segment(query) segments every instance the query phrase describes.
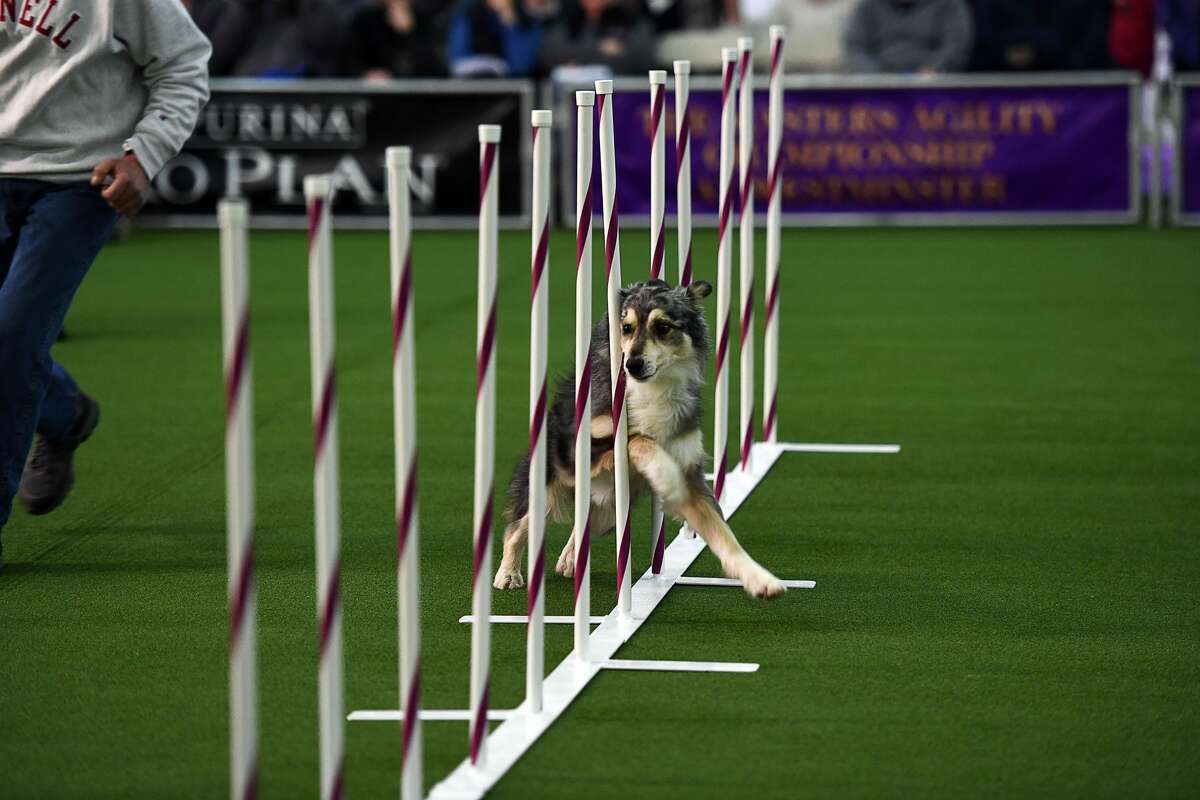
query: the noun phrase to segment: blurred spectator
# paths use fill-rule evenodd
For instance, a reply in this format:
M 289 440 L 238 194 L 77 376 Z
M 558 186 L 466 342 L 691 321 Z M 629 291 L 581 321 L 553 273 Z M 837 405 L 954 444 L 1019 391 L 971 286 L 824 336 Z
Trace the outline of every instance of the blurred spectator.
M 1112 13 L 1108 38 L 1109 50 L 1113 63 L 1121 67 L 1138 70 L 1145 76 L 1149 75 L 1153 60 L 1155 25 L 1155 0 L 1112 0 Z
M 727 23 L 736 23 L 738 19 L 738 0 L 645 0 L 645 11 L 654 24 L 655 30 L 659 33 L 682 30 L 712 29 Z
M 971 64 L 972 69 L 983 71 L 1103 69 L 1109 65 L 1107 40 L 1109 20 L 1107 3 L 1094 0 L 1056 0 L 1052 4 L 1041 0 L 973 0 L 976 37 Z
M 535 73 L 543 30 L 543 19 L 551 7 L 545 0 L 464 0 L 452 20 L 449 35 L 449 59 L 452 74 L 459 77 L 476 76 L 527 76 Z
M 327 76 L 333 74 L 346 16 L 338 3 L 327 0 L 182 0 L 199 27 L 213 43 L 213 55 L 210 62 L 210 77 L 229 75 L 274 78 Z
M 928 74 L 958 71 L 967 65 L 972 39 L 972 22 L 970 9 L 963 0 L 863 0 L 850 18 L 845 41 L 847 67 L 853 72 L 919 73 Z
M 667 65 L 676 60 L 689 60 L 693 72 L 719 72 L 721 65 L 721 48 L 736 44 L 736 37 L 745 33 L 739 26 L 740 18 L 737 0 L 647 0 L 647 6 L 654 18 L 656 27 L 662 32 L 657 44 L 657 61 Z
M 617 74 L 638 73 L 651 68 L 654 58 L 654 38 L 651 23 L 638 8 L 625 0 L 566 0 L 559 22 L 547 31 L 542 48 L 542 63 L 547 67 L 604 65 Z
M 849 20 L 857 4 L 857 0 L 742 0 L 740 14 L 742 21 L 749 25 L 762 27 L 760 53 L 764 70 L 769 67 L 766 46 L 768 35 L 765 28 L 770 25 L 784 25 L 787 29 L 785 53 L 787 68 L 791 70 L 838 70 L 844 67 L 845 59 L 843 43 Z
M 1200 70 L 1200 0 L 1158 0 L 1159 23 L 1166 32 L 1171 42 L 1172 63 L 1178 71 L 1191 71 Z
M 372 80 L 420 77 L 439 77 L 445 75 L 445 69 L 438 51 L 438 39 L 431 27 L 430 18 L 417 12 L 409 0 L 378 0 L 360 6 L 352 18 L 339 55 L 338 73 L 344 76 Z
M 233 0 L 183 0 L 184 7 L 188 10 L 197 26 L 211 42 L 212 52 L 209 63 L 209 77 L 218 77 L 231 75 L 239 58 L 246 52 L 253 39 L 258 10 L 255 4 Z

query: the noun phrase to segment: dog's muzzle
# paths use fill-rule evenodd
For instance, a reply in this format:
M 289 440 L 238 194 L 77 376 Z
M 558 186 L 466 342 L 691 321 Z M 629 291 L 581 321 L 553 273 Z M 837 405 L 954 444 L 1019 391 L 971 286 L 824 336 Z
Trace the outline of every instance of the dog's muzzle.
M 650 370 L 643 357 L 636 356 L 629 359 L 626 363 L 626 370 L 631 377 L 639 381 L 643 381 L 653 376 L 653 372 Z

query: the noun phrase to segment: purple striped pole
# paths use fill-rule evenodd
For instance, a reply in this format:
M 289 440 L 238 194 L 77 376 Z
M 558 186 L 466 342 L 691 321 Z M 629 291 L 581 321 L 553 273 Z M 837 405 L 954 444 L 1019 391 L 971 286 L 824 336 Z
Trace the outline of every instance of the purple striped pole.
M 779 322 L 778 315 L 781 224 L 781 176 L 782 164 L 781 151 L 783 127 L 783 84 L 784 74 L 783 51 L 785 43 L 786 29 L 782 26 L 771 26 L 770 31 L 770 67 L 768 133 L 768 201 L 766 247 L 765 324 L 763 404 L 763 439 L 771 444 L 777 441 L 776 421 L 779 353 Z
M 472 764 L 480 768 L 485 765 L 489 684 L 491 583 L 495 422 L 495 357 L 498 202 L 498 157 L 501 129 L 499 125 L 480 125 L 478 130 L 480 146 L 480 192 L 477 319 L 477 382 L 475 432 L 473 612 L 470 688 L 469 756 Z
M 413 327 L 411 190 L 410 185 L 411 147 L 389 147 L 386 151 L 389 190 L 390 266 L 393 328 L 393 377 L 394 433 L 399 669 L 399 701 L 403 712 L 401 750 L 401 795 L 404 800 L 419 800 L 423 795 L 422 775 L 423 749 L 420 715 L 421 699 L 419 583 L 419 532 L 417 498 L 417 458 L 414 338 Z
M 741 315 L 740 338 L 740 462 L 743 472 L 751 469 L 751 446 L 753 442 L 755 365 L 753 324 L 754 238 L 754 207 L 752 165 L 754 150 L 753 135 L 753 38 L 741 36 L 738 40 L 739 59 L 738 90 L 739 123 L 738 127 L 740 195 L 740 277 Z
M 219 204 L 224 368 L 226 399 L 226 428 L 225 443 L 228 594 L 230 634 L 230 797 L 234 800 L 249 800 L 257 795 L 258 765 L 256 658 L 256 587 L 254 575 L 254 485 L 252 375 L 249 347 L 250 331 L 247 244 L 248 209 L 244 200 L 222 200 Z
M 548 306 L 548 268 L 552 111 L 535 109 L 531 114 L 533 148 L 532 161 L 531 323 L 530 348 L 530 425 L 529 520 L 529 561 L 526 696 L 530 712 L 541 712 L 544 674 L 544 589 L 547 445 L 546 440 Z
M 733 92 L 733 82 L 737 59 L 737 50 L 725 47 L 722 51 L 722 93 L 720 149 L 718 253 L 717 266 L 717 307 L 716 312 L 717 346 L 715 361 L 714 438 L 713 450 L 714 466 L 714 495 L 718 503 L 722 500 L 727 471 L 729 408 L 729 355 L 732 255 L 731 208 L 736 189 L 734 183 L 735 102 Z
M 591 389 L 592 367 L 591 334 L 592 277 L 593 119 L 595 96 L 593 91 L 577 91 L 576 95 L 577 115 L 577 149 L 576 182 L 577 237 L 575 315 L 575 374 L 576 378 L 575 431 L 575 453 L 589 456 L 575 458 L 574 532 L 573 537 L 575 551 L 574 586 L 574 649 L 578 658 L 587 661 L 590 630 L 590 515 Z
M 680 286 L 689 286 L 693 280 L 692 271 L 692 199 L 691 176 L 691 154 L 689 100 L 690 60 L 674 61 L 676 130 L 677 218 L 677 252 Z
M 629 617 L 632 610 L 630 555 L 630 529 L 628 443 L 628 423 L 625 407 L 626 374 L 621 343 L 621 304 L 619 296 L 621 281 L 619 238 L 619 220 L 616 196 L 615 144 L 611 98 L 613 85 L 610 79 L 595 82 L 600 122 L 600 151 L 605 238 L 605 256 L 607 279 L 609 345 L 612 392 L 612 409 L 614 436 L 615 521 L 617 556 L 617 605 L 621 616 Z
M 340 513 L 338 459 L 338 433 L 335 391 L 333 265 L 331 231 L 332 182 L 328 175 L 306 177 L 304 183 L 309 225 L 309 290 L 311 381 L 314 430 L 314 491 L 319 639 L 319 696 L 321 797 L 325 800 L 340 800 L 343 790 L 344 740 L 342 631 L 342 612 L 340 598 Z
M 677 185 L 676 192 L 677 214 L 677 256 L 680 286 L 689 286 L 693 281 L 692 256 L 692 226 L 691 147 L 689 95 L 690 61 L 678 60 L 673 62 L 675 82 L 676 162 Z M 685 525 L 682 530 L 687 538 L 694 538 L 696 534 L 690 527 Z
M 650 278 L 664 280 L 665 232 L 666 132 L 665 115 L 666 71 L 652 69 L 649 73 L 651 96 L 651 153 Z M 660 574 L 666 545 L 666 523 L 661 500 L 656 494 L 651 496 L 651 548 L 650 553 L 651 573 Z

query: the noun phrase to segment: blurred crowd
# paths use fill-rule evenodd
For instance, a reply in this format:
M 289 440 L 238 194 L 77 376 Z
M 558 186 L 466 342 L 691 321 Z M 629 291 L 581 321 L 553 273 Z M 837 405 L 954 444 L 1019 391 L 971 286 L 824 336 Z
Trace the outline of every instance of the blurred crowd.
M 695 71 L 719 70 L 719 49 L 745 33 L 765 39 L 767 25 L 788 26 L 788 70 L 860 73 L 1136 69 L 1148 75 L 1154 59 L 1156 35 L 1169 43 L 1176 70 L 1200 70 L 1200 0 L 457 0 L 183 0 L 214 45 L 210 69 L 212 76 L 397 78 L 454 77 L 545 77 L 566 71 L 627 74 L 669 65 L 673 59 L 691 59 Z

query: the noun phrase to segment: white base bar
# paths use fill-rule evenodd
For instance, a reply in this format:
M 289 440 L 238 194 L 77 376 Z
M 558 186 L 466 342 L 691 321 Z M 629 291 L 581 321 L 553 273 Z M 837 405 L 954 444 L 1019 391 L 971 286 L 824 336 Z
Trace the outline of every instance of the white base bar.
M 643 671 L 691 672 L 750 673 L 757 672 L 760 665 L 756 663 L 740 662 L 720 662 L 610 659 L 600 663 L 601 669 Z
M 543 687 L 543 708 L 541 713 L 531 713 L 523 702 L 511 717 L 489 734 L 487 741 L 488 757 L 484 768 L 475 768 L 467 758 L 430 792 L 431 800 L 482 798 L 566 709 L 618 650 L 641 626 L 669 591 L 705 548 L 703 540 L 680 533 L 667 547 L 660 576 L 647 570 L 632 588 L 632 614 L 624 616 L 614 609 L 589 637 L 590 660 L 583 661 L 571 653 L 546 677 Z M 738 510 L 785 450 L 779 444 L 759 443 L 753 445 L 752 470 L 731 472 L 727 476 L 722 509 L 727 520 Z
M 385 709 L 383 710 L 360 710 L 350 713 L 347 718 L 350 722 L 395 722 L 402 721 L 405 717 L 403 710 Z M 421 709 L 420 718 L 422 722 L 439 721 L 469 721 L 471 717 L 470 709 L 451 709 L 447 710 Z M 508 719 L 514 714 L 514 710 L 490 709 L 488 713 L 488 720 L 502 721 Z
M 773 446 L 780 448 L 786 452 L 833 453 L 856 454 L 895 454 L 901 452 L 901 446 L 897 444 L 842 444 L 820 443 L 779 443 Z
M 685 576 L 676 579 L 676 585 L 689 586 L 729 587 L 742 588 L 742 583 L 736 579 L 711 577 Z M 782 580 L 781 583 L 788 589 L 810 589 L 815 588 L 815 581 L 807 580 Z
M 488 618 L 490 623 L 497 624 L 528 624 L 528 615 L 492 615 Z M 574 616 L 548 615 L 544 617 L 545 624 L 556 624 L 573 625 L 575 621 Z M 466 615 L 459 618 L 459 623 L 470 624 L 474 622 L 475 617 L 471 615 Z M 603 616 L 590 616 L 589 620 L 591 624 L 600 624 L 607 618 Z

